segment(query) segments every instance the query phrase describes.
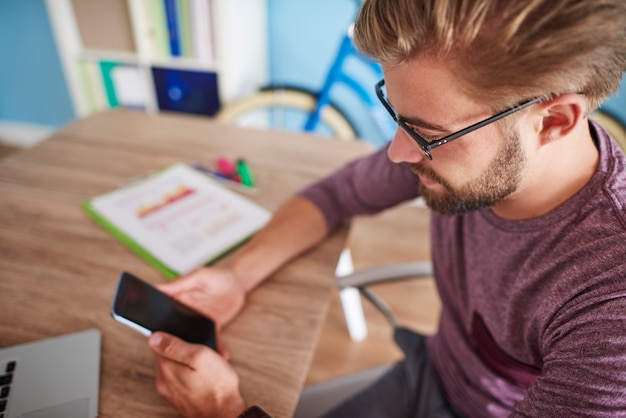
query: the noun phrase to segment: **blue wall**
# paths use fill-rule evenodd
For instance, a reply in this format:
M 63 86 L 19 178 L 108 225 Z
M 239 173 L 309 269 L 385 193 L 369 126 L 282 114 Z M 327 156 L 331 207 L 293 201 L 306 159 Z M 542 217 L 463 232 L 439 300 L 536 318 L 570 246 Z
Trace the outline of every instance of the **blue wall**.
M 355 8 L 352 2 L 348 1 L 326 0 L 306 1 L 298 0 L 269 0 L 268 8 L 269 20 L 270 70 L 272 81 L 291 83 L 315 88 L 321 85 L 324 75 L 334 56 L 337 47 L 345 28 L 352 20 Z
M 1 58 L 0 73 L 0 121 L 4 120 L 57 127 L 73 119 L 75 115 L 58 56 L 46 10 L 44 0 L 0 0 L 0 54 Z

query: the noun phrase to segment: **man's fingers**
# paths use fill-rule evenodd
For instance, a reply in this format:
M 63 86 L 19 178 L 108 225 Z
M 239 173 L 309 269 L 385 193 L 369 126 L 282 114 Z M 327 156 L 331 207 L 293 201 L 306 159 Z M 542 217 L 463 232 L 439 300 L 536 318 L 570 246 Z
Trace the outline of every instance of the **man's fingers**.
M 204 346 L 188 343 L 172 335 L 162 332 L 154 332 L 149 339 L 149 344 L 155 353 L 172 361 L 183 364 L 195 370 L 196 357 L 204 350 Z M 230 358 L 230 353 L 219 339 L 217 342 L 217 351 L 227 362 Z
M 189 276 L 185 276 L 187 277 L 182 277 L 170 282 L 165 283 L 157 285 L 158 289 L 168 294 L 173 295 L 186 292 L 186 291 L 191 290 L 196 286 L 190 279 L 193 277 Z
M 161 332 L 154 332 L 149 339 L 149 344 L 156 353 L 172 361 L 183 364 L 195 370 L 194 360 L 202 346 L 200 346 L 188 343 L 172 335 Z
M 217 342 L 217 352 L 227 361 L 231 360 L 230 359 L 230 353 L 224 345 L 221 339 L 218 339 Z

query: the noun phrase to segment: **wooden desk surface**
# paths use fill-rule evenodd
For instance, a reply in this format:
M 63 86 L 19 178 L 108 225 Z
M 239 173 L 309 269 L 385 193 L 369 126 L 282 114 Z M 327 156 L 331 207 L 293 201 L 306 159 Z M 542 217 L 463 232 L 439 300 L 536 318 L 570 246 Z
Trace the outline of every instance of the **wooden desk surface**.
M 160 274 L 88 218 L 78 206 L 86 199 L 113 189 L 132 177 L 157 170 L 178 161 L 199 161 L 212 165 L 218 156 L 247 158 L 262 194 L 251 198 L 272 211 L 300 188 L 353 158 L 367 153 L 372 149 L 363 143 L 332 143 L 305 135 L 249 131 L 218 125 L 205 118 L 176 115 L 153 116 L 131 111 L 115 111 L 96 115 L 71 124 L 37 147 L 0 161 L 0 304 L 3 308 L 0 324 L 0 347 L 12 345 L 91 328 L 102 331 L 100 417 L 176 417 L 176 412 L 157 395 L 154 389 L 153 357 L 144 337 L 111 320 L 109 310 L 119 272 L 126 269 L 154 284 L 165 280 Z M 231 361 L 240 376 L 242 393 L 249 403 L 261 404 L 276 417 L 287 417 L 293 414 L 326 315 L 337 257 L 344 244 L 346 229 L 335 233 L 329 241 L 282 269 L 251 294 L 242 314 L 221 334 L 231 353 Z

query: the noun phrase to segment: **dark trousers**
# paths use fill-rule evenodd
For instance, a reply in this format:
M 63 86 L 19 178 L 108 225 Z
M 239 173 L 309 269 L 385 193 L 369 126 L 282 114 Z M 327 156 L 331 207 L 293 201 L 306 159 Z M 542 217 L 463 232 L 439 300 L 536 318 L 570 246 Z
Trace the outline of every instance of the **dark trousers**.
M 405 359 L 398 363 L 371 385 L 333 409 L 324 416 L 330 418 L 358 417 L 363 418 L 397 418 L 451 418 L 455 416 L 441 389 L 439 379 L 428 355 L 425 342 L 425 337 L 405 328 L 397 328 L 394 332 L 394 339 L 405 355 Z

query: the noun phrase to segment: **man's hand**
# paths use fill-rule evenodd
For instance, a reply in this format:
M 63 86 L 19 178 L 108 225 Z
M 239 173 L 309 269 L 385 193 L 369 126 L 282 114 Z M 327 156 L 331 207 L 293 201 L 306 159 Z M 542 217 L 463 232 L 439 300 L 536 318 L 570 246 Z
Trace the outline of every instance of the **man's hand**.
M 245 302 L 246 292 L 230 269 L 211 267 L 197 269 L 191 273 L 172 282 L 157 286 L 159 289 L 185 304 L 215 321 L 219 330 L 234 318 L 242 308 Z
M 196 418 L 207 417 L 229 418 L 238 416 L 247 408 L 238 389 L 239 379 L 232 367 L 216 352 L 205 346 L 187 343 L 169 334 L 158 332 L 150 336 L 149 343 L 156 356 L 156 391 L 178 410 L 183 416 Z

